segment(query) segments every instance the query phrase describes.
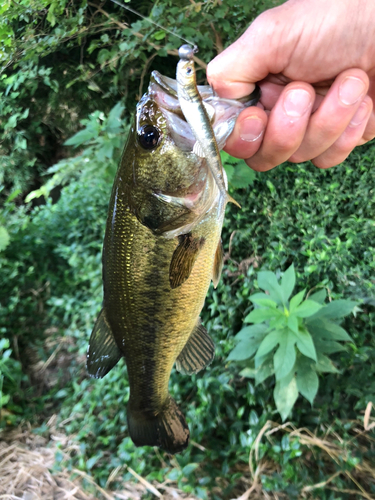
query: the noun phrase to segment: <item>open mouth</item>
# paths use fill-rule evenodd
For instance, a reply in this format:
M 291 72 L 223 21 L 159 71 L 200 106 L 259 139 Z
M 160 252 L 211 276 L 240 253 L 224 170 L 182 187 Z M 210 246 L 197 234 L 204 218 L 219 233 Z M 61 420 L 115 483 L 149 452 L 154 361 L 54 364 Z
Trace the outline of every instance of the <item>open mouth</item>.
M 190 127 L 186 121 L 181 109 L 178 99 L 177 92 L 177 84 L 176 80 L 164 76 L 153 70 L 148 91 L 158 105 L 167 122 L 171 136 L 177 146 L 184 151 L 192 151 L 196 140 Z M 221 98 L 215 95 L 213 89 L 208 85 L 204 86 L 198 86 L 198 90 L 206 106 L 212 107 L 212 125 L 219 150 L 223 149 L 227 139 L 233 130 L 236 119 L 242 110 L 249 106 L 254 105 L 259 100 L 260 94 L 256 92 L 247 97 L 238 100 Z

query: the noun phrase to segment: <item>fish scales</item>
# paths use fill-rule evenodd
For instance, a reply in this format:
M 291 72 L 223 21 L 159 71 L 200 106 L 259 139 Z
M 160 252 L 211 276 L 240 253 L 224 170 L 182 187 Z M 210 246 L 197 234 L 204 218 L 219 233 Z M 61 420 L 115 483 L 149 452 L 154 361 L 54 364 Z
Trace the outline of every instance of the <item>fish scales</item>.
M 111 195 L 103 251 L 103 278 L 104 294 L 103 307 L 91 335 L 86 364 L 90 375 L 101 378 L 113 368 L 121 357 L 125 357 L 130 388 L 127 414 L 129 434 L 136 445 L 156 445 L 171 453 L 176 453 L 186 448 L 189 438 L 189 430 L 183 414 L 168 392 L 169 377 L 175 363 L 178 371 L 189 374 L 196 373 L 208 365 L 214 357 L 214 344 L 201 324 L 199 317 L 211 280 L 216 284 L 220 275 L 222 262 L 221 231 L 224 215 L 224 205 L 221 200 L 221 194 L 206 161 L 193 153 L 194 136 L 188 127 L 179 108 L 174 81 L 154 73 L 148 91 L 138 104 L 135 120 L 122 156 Z M 236 117 L 245 105 L 236 102 L 214 98 L 213 106 L 220 110 L 220 118 L 231 125 L 220 129 L 216 137 L 223 144 L 230 132 Z M 203 90 L 206 99 L 213 97 L 208 87 Z

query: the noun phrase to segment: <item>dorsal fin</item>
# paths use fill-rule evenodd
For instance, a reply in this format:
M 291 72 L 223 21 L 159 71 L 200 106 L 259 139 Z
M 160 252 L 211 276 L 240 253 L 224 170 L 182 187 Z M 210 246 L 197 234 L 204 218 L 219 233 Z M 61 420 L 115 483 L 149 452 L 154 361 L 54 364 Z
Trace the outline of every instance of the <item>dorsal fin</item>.
M 185 346 L 177 358 L 176 363 L 176 368 L 179 372 L 191 375 L 198 372 L 210 364 L 214 358 L 215 350 L 214 342 L 208 334 L 206 329 L 201 323 L 199 318 L 197 325 L 194 328 Z
M 178 237 L 179 243 L 174 252 L 170 264 L 169 277 L 170 285 L 172 289 L 176 288 L 185 282 L 189 277 L 197 257 L 205 241 L 205 237 L 193 237 L 191 233 L 186 234 Z
M 98 317 L 91 335 L 87 355 L 87 370 L 90 376 L 97 378 L 102 378 L 115 366 L 122 356 L 121 352 L 117 345 L 113 335 L 105 313 L 105 309 L 103 308 Z

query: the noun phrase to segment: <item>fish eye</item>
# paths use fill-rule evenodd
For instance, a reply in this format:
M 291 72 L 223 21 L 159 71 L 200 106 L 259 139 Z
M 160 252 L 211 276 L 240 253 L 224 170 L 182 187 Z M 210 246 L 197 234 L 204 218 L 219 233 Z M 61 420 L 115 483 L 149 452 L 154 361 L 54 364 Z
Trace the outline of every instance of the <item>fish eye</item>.
M 161 135 L 159 130 L 155 127 L 151 125 L 145 125 L 141 127 L 141 128 L 138 134 L 138 140 L 143 149 L 150 150 L 154 149 L 158 146 Z
M 191 75 L 192 69 L 191 67 L 187 67 L 186 72 L 189 76 L 190 73 Z

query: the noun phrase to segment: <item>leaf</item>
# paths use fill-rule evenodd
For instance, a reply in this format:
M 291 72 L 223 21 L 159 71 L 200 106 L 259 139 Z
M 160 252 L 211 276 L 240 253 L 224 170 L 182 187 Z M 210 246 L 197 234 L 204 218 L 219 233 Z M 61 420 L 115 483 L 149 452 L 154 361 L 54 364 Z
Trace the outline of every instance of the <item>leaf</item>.
M 342 318 L 348 315 L 353 312 L 354 308 L 358 305 L 355 301 L 340 299 L 331 302 L 328 304 L 314 315 L 314 318 L 322 318 L 333 319 Z
M 318 363 L 317 363 L 315 368 L 317 372 L 340 373 L 339 372 L 330 359 L 326 356 L 324 354 L 318 353 Z
M 280 314 L 280 311 L 276 310 L 277 309 L 265 308 L 258 308 L 260 309 L 255 309 L 245 318 L 244 322 L 249 323 L 261 323 L 268 319 L 272 318 Z
M 154 39 L 158 41 L 161 40 L 163 40 L 165 38 L 166 34 L 164 30 L 161 30 L 157 31 L 154 35 Z
M 257 369 L 255 373 L 255 384 L 258 385 L 268 378 L 270 376 L 274 374 L 273 358 L 270 354 Z
M 244 160 L 238 162 L 234 168 L 233 174 L 228 182 L 235 188 L 239 189 L 243 189 L 247 187 L 253 183 L 255 179 L 256 175 L 254 171 L 248 166 Z
M 317 393 L 319 385 L 319 378 L 315 371 L 314 364 L 307 358 L 303 356 L 299 358 L 296 368 L 297 373 L 296 377 L 298 390 L 312 405 L 315 397 Z
M 112 108 L 108 116 L 106 125 L 106 129 L 108 130 L 112 130 L 115 132 L 117 132 L 121 126 L 121 117 L 125 108 L 125 106 L 120 102 L 119 102 Z
M 279 337 L 279 347 L 276 352 L 274 356 L 274 368 L 275 372 L 276 380 L 281 380 L 292 370 L 296 360 L 296 351 L 295 349 L 296 337 L 292 331 L 287 328 Z
M 258 325 L 253 325 L 244 327 L 240 332 L 236 334 L 234 338 L 237 342 L 237 340 L 242 340 L 247 339 L 250 337 L 260 336 L 263 338 L 268 329 L 267 325 L 261 324 L 256 324 Z
M 297 334 L 298 332 L 298 320 L 296 316 L 290 315 L 288 318 L 287 325 L 291 331 L 292 329 L 292 331 Z
M 304 297 L 305 293 L 306 290 L 303 290 L 291 298 L 290 303 L 290 312 L 292 312 L 299 306 L 302 301 Z
M 301 353 L 308 357 L 312 359 L 316 362 L 317 360 L 317 356 L 313 340 L 309 332 L 304 328 L 299 330 L 297 336 L 296 334 L 297 340 L 297 347 Z
M 262 341 L 262 338 L 259 337 L 255 338 L 251 338 L 243 340 L 231 351 L 227 359 L 229 361 L 233 360 L 240 361 L 250 358 L 257 350 Z
M 270 293 L 270 298 L 274 299 L 278 304 L 284 304 L 284 298 L 282 289 L 278 282 L 275 274 L 269 271 L 259 271 L 257 279 L 258 285 L 261 289 L 266 290 Z
M 0 251 L 2 251 L 9 245 L 10 241 L 9 233 L 8 232 L 6 228 L 2 226 L 0 226 Z
M 295 286 L 295 279 L 296 281 L 295 274 L 294 266 L 292 263 L 290 266 L 285 272 L 282 277 L 281 282 L 281 286 L 283 293 L 285 303 L 289 298 Z
M 309 296 L 309 300 L 312 300 L 321 304 L 323 304 L 326 298 L 327 294 L 326 289 L 323 288 L 317 292 Z
M 190 475 L 193 471 L 199 467 L 199 463 L 190 463 L 183 467 L 182 472 L 183 475 L 185 476 Z
M 332 354 L 336 352 L 346 351 L 347 350 L 345 346 L 335 341 L 323 340 L 319 339 L 315 339 L 314 342 L 315 347 L 317 351 L 318 352 L 326 354 Z
M 280 332 L 278 331 L 271 331 L 271 332 L 267 334 L 261 343 L 258 349 L 256 356 L 256 358 L 259 358 L 266 355 L 267 354 L 271 351 L 279 344 L 280 340 Z
M 283 421 L 285 421 L 292 409 L 298 397 L 298 391 L 296 378 L 293 374 L 289 374 L 289 375 L 278 381 L 276 383 L 274 391 L 274 398 L 276 405 L 277 409 L 281 416 Z
M 329 340 L 344 341 L 352 341 L 352 338 L 348 334 L 342 327 L 337 324 L 324 319 L 314 319 L 314 321 L 306 322 L 308 327 L 309 331 L 313 333 L 315 337 L 321 338 Z
M 294 310 L 292 314 L 298 316 L 296 317 L 305 318 L 311 316 L 317 312 L 318 310 L 322 308 L 322 306 L 316 302 L 310 300 L 306 300 Z
M 64 145 L 71 146 L 78 146 L 96 137 L 98 135 L 93 133 L 93 130 L 89 128 L 86 128 L 78 132 L 66 141 L 65 140 Z
M 259 293 L 249 296 L 249 300 L 255 304 L 260 305 L 266 307 L 276 308 L 277 304 L 267 295 L 263 293 Z

